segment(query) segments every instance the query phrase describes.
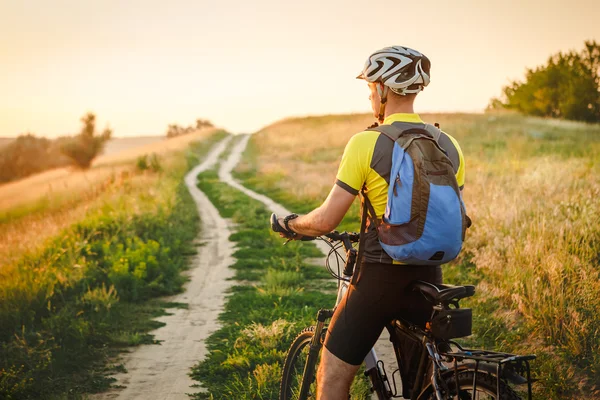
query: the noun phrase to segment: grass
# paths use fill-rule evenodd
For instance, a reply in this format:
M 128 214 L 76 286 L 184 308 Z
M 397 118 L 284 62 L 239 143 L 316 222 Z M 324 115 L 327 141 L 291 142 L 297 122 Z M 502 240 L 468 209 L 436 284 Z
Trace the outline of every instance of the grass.
M 198 399 L 277 399 L 282 365 L 289 345 L 302 328 L 313 324 L 319 308 L 334 306 L 335 300 L 334 283 L 322 267 L 307 265 L 303 259 L 321 255 L 312 244 L 297 242 L 282 246 L 282 239 L 268 229 L 269 211 L 259 203 L 218 180 L 217 173 L 213 170 L 199 175 L 199 186 L 217 207 L 223 217 L 232 219 L 236 225 L 236 232 L 229 238 L 237 243 L 237 249 L 234 255 L 237 260 L 232 267 L 235 271 L 235 280 L 244 283 L 233 287 L 224 310 L 220 317 L 223 327 L 212 335 L 207 341 L 209 356 L 193 368 L 192 375 L 209 392 L 193 395 Z M 353 390 L 355 398 L 366 398 L 368 390 L 363 380 L 357 380 Z M 305 284 L 310 281 L 310 288 Z
M 155 342 L 148 332 L 162 324 L 151 319 L 165 313 L 164 308 L 183 306 L 161 302 L 158 296 L 180 292 L 185 279 L 180 273 L 187 265 L 187 256 L 194 253 L 193 241 L 197 235 L 198 219 L 195 203 L 182 182 L 183 174 L 225 133 L 217 133 L 199 144 L 187 155 L 181 151 L 161 156 L 162 172 L 140 171 L 134 170 L 120 181 L 114 183 L 88 204 L 86 212 L 77 220 L 46 241 L 37 249 L 23 254 L 0 269 L 0 399 L 43 399 L 82 398 L 83 394 L 105 390 L 113 381 L 106 375 L 112 371 L 122 370 L 122 366 L 107 366 L 112 356 L 128 346 Z
M 559 399 L 600 396 L 600 279 L 600 162 L 600 125 L 522 117 L 514 114 L 493 115 L 439 114 L 423 116 L 426 121 L 440 123 L 442 128 L 458 139 L 465 154 L 467 167 L 465 201 L 474 225 L 468 232 L 464 250 L 460 258 L 444 268 L 445 280 L 451 283 L 477 283 L 476 297 L 465 303 L 474 309 L 474 334 L 467 342 L 499 350 L 537 354 L 536 377 L 541 381 L 535 385 L 539 398 Z M 371 123 L 372 117 L 365 115 L 346 115 L 290 119 L 271 125 L 254 135 L 235 175 L 251 188 L 275 198 L 295 212 L 305 212 L 320 204 L 332 186 L 344 145 L 351 136 Z M 358 210 L 356 206 L 345 220 L 344 228 L 358 229 Z

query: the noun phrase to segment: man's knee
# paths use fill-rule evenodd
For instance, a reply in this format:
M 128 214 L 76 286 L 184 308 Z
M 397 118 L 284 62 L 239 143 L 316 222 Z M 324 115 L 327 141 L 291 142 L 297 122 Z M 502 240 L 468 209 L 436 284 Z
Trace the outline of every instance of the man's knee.
M 331 353 L 327 348 L 323 347 L 320 363 L 317 376 L 318 394 L 317 399 L 322 400 L 347 399 L 350 386 L 359 367 L 359 366 L 348 364 Z

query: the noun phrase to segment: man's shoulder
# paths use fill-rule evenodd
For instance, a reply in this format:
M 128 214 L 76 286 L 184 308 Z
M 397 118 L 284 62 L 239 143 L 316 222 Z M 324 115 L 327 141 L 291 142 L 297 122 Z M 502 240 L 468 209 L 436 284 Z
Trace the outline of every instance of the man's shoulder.
M 380 133 L 376 131 L 367 129 L 353 135 L 350 139 L 361 140 L 368 140 L 373 138 L 377 138 Z
M 354 146 L 364 147 L 367 146 L 374 146 L 377 139 L 380 133 L 376 131 L 365 130 L 355 134 L 350 138 L 348 143 Z

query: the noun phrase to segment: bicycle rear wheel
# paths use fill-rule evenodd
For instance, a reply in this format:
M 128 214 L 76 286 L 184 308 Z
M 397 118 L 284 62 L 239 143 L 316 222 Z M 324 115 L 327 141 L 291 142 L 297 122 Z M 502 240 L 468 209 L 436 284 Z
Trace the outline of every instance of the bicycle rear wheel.
M 312 399 L 316 398 L 316 387 L 315 372 L 319 356 L 317 355 L 309 360 L 309 348 L 314 335 L 315 327 L 312 326 L 303 330 L 295 339 L 289 349 L 284 364 L 280 386 L 279 400 L 298 400 Z M 300 389 L 303 381 L 309 386 L 308 394 L 305 398 L 300 399 Z
M 500 379 L 500 397 L 497 399 L 497 381 L 496 376 L 483 372 L 477 372 L 477 380 L 474 394 L 473 389 L 473 384 L 475 373 L 474 371 L 460 371 L 458 374 L 458 380 L 459 384 L 458 397 L 459 400 L 521 400 L 521 397 L 504 381 Z M 446 384 L 450 391 L 452 396 L 447 396 L 450 398 L 456 398 L 457 394 L 456 387 L 456 380 L 453 374 L 446 377 Z M 422 398 L 429 400 L 436 400 L 435 392 L 431 391 Z

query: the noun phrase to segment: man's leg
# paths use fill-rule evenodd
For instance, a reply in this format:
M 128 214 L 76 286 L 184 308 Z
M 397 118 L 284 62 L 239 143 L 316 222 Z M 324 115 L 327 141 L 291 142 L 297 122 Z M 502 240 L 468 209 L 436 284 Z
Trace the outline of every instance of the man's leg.
M 323 347 L 317 374 L 317 400 L 348 400 L 348 396 L 351 384 L 360 366 L 346 363 L 334 355 L 325 347 Z

